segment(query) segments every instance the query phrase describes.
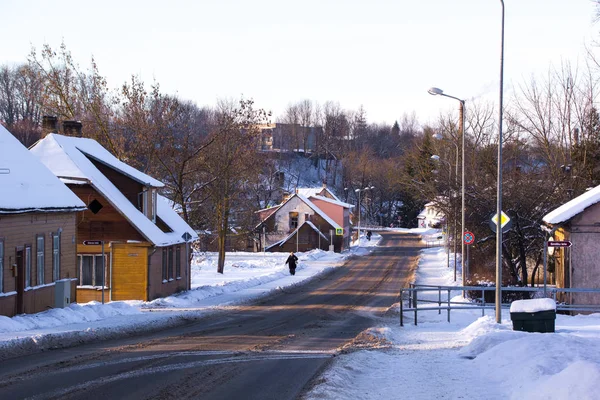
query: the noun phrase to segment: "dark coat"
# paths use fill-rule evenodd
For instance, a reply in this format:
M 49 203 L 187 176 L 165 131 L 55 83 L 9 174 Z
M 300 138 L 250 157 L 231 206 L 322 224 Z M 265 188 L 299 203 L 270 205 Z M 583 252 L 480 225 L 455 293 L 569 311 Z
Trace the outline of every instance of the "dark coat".
M 296 267 L 296 263 L 298 259 L 294 254 L 291 254 L 286 261 L 285 264 L 289 264 L 289 268 L 291 269 L 295 269 Z

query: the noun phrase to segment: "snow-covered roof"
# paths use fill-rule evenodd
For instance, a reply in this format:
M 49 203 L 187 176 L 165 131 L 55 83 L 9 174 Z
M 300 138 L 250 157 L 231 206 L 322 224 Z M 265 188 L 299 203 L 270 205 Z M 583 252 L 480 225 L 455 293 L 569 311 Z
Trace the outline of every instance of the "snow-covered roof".
M 106 198 L 111 204 L 125 218 L 150 242 L 159 247 L 185 242 L 182 237 L 186 231 L 192 236 L 192 240 L 197 239 L 197 234 L 169 205 L 165 198 L 158 196 L 157 207 L 157 216 L 169 226 L 173 232 L 164 232 L 127 199 L 123 193 L 92 163 L 88 156 L 119 171 L 137 181 L 142 182 L 149 186 L 158 187 L 164 186 L 161 182 L 123 163 L 92 139 L 75 138 L 54 134 L 50 134 L 38 142 L 29 150 L 34 154 L 56 175 L 71 183 L 73 177 L 78 182 L 87 182 Z
M 340 201 L 332 199 L 327 197 L 317 195 L 313 195 L 308 197 L 324 201 L 329 203 L 334 204 L 341 206 L 345 208 L 354 208 L 354 205 Z
M 60 178 L 90 179 L 96 169 L 90 159 L 100 162 L 142 184 L 147 186 L 158 187 L 164 187 L 163 183 L 119 160 L 95 140 L 86 138 L 70 137 L 52 133 L 36 143 L 30 150 Z
M 583 211 L 587 208 L 599 202 L 600 202 L 600 185 L 571 200 L 542 217 L 544 222 L 550 224 L 556 224 L 567 221 Z
M 329 238 L 320 231 L 312 222 L 309 221 L 305 221 L 297 228 L 285 238 L 276 242 L 269 246 L 265 247 L 265 251 L 276 246 L 281 246 L 288 241 L 301 229 L 304 224 L 306 224 L 309 226 L 316 232 L 324 239 L 328 242 L 329 242 Z
M 302 200 L 320 216 L 331 225 L 334 229 L 335 229 L 343 228 L 338 224 L 317 206 L 312 202 L 311 203 L 310 199 L 301 194 L 297 194 L 294 196 L 297 196 Z
M 14 137 L 10 132 L 0 125 L 0 214 L 32 212 L 37 211 L 76 211 L 86 209 L 85 204 Z
M 299 188 L 297 189 L 297 193 L 305 196 L 306 197 L 316 196 L 317 195 L 323 190 L 327 191 L 336 201 L 341 201 L 332 191 L 327 188 L 319 187 L 317 188 Z
M 257 227 L 264 223 L 267 220 L 273 216 L 285 204 L 295 197 L 299 198 L 311 208 L 318 215 L 331 225 L 335 229 L 343 228 L 338 224 L 308 198 L 300 193 L 296 193 L 291 196 L 282 203 L 276 207 L 278 208 L 274 212 L 270 214 L 262 221 L 257 225 Z

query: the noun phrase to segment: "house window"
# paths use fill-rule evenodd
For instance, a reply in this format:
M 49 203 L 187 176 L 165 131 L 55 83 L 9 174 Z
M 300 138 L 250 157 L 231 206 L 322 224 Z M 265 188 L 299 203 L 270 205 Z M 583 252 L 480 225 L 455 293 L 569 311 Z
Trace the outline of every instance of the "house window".
M 60 232 L 52 234 L 52 260 L 53 270 L 52 268 L 53 274 L 53 281 L 58 281 L 60 278 L 60 242 L 61 236 Z
M 4 243 L 3 239 L 0 239 L 0 292 L 1 294 L 4 290 L 3 284 L 4 268 Z
M 168 262 L 168 274 L 170 282 L 174 277 L 173 274 L 173 250 L 173 246 L 170 246 L 168 249 L 168 253 L 169 257 Z
M 152 197 L 152 216 L 151 218 L 154 223 L 156 223 L 157 213 L 157 190 L 155 189 L 151 189 Z
M 25 250 L 25 287 L 31 287 L 31 270 L 32 264 L 31 255 L 32 257 L 31 249 L 31 245 L 26 245 Z
M 182 247 L 178 246 L 176 248 L 175 258 L 176 274 L 176 278 L 179 279 L 181 278 L 181 248 Z
M 44 234 L 36 236 L 36 258 L 37 280 L 37 285 L 42 285 L 45 283 L 44 276 L 44 268 L 45 264 L 44 259 Z
M 162 251 L 162 275 L 163 283 L 167 282 L 168 277 L 167 272 L 167 256 L 168 258 L 167 248 L 163 248 Z
M 103 261 L 103 255 L 78 255 L 79 261 L 79 286 L 104 286 L 105 263 Z
M 310 221 L 310 217 L 309 213 L 305 213 L 304 215 L 304 219 L 305 223 L 306 221 Z
M 290 226 L 290 230 L 294 230 L 297 229 L 298 225 L 298 212 L 290 212 L 289 215 Z

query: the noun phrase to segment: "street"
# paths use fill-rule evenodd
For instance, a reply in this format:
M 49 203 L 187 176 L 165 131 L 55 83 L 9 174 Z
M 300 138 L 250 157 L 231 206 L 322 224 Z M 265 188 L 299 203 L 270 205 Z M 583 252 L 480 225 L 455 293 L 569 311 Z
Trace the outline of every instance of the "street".
M 335 356 L 356 346 L 368 347 L 370 340 L 378 340 L 359 333 L 373 325 L 398 299 L 399 289 L 406 285 L 416 267 L 420 243 L 418 235 L 393 232 L 381 232 L 381 243 L 369 256 L 352 258 L 343 266 L 306 284 L 287 289 L 281 293 L 251 304 L 225 308 L 221 312 L 176 328 L 147 335 L 52 351 L 6 360 L 0 366 L 0 398 L 79 399 L 131 398 L 136 399 L 182 399 L 188 398 L 217 399 L 295 399 L 301 397 Z

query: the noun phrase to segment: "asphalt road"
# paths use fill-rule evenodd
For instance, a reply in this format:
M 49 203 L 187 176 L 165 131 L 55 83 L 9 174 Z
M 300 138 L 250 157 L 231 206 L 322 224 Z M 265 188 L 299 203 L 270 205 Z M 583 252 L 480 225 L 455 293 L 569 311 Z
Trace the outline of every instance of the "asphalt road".
M 380 246 L 368 256 L 352 258 L 331 273 L 253 304 L 231 308 L 189 324 L 157 333 L 125 339 L 45 352 L 3 361 L 0 365 L 0 399 L 38 398 L 43 399 L 262 399 L 297 399 L 318 380 L 320 373 L 338 353 L 378 343 L 378 339 L 360 332 L 374 325 L 398 299 L 400 288 L 406 285 L 416 267 L 420 243 L 417 235 L 383 232 Z

